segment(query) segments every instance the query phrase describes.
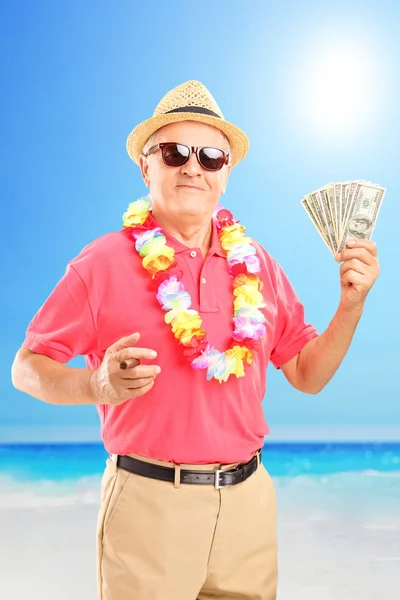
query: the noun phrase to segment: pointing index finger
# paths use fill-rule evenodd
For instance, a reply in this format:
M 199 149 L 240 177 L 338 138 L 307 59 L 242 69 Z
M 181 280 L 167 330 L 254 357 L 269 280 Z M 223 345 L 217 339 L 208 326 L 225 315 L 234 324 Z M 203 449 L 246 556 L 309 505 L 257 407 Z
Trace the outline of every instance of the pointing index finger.
M 151 349 L 143 348 L 132 347 L 130 348 L 126 348 L 116 353 L 114 357 L 119 363 L 123 364 L 129 359 L 136 359 L 139 363 L 140 359 L 150 360 L 157 357 L 157 352 Z M 123 369 L 128 367 L 124 366 Z

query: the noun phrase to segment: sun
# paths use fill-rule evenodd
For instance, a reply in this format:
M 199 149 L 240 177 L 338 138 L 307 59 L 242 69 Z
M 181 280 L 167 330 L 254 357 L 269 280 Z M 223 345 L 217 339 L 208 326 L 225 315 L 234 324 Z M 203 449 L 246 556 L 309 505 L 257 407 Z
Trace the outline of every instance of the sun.
M 316 43 L 305 45 L 297 58 L 292 81 L 293 96 L 290 102 L 292 117 L 311 133 L 342 137 L 344 145 L 346 142 L 346 136 L 359 132 L 373 124 L 379 115 L 379 106 L 381 93 L 379 59 L 377 52 L 370 45 L 362 40 L 353 41 L 335 40 L 326 37 Z

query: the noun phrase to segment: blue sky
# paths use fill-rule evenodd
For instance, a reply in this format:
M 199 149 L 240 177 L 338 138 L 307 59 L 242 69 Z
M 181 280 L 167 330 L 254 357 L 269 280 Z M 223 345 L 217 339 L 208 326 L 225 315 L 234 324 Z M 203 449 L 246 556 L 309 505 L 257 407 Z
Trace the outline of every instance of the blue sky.
M 400 424 L 398 378 L 400 325 L 398 317 L 399 273 L 398 209 L 400 193 L 398 143 L 400 128 L 398 115 L 400 51 L 399 30 L 400 4 L 386 1 L 286 2 L 227 2 L 200 5 L 177 1 L 172 3 L 156 2 L 51 1 L 23 2 L 17 0 L 1 6 L 1 73 L 3 82 L 1 143 L 2 217 L 1 250 L 3 285 L 1 298 L 0 425 L 10 427 L 97 427 L 98 419 L 95 407 L 53 407 L 14 390 L 10 378 L 11 364 L 30 320 L 62 275 L 68 262 L 91 240 L 119 227 L 125 206 L 145 191 L 138 169 L 125 153 L 125 140 L 132 127 L 151 115 L 160 98 L 170 89 L 187 80 L 199 79 L 211 90 L 226 116 L 248 133 L 252 148 L 244 161 L 234 169 L 224 201 L 254 237 L 282 264 L 305 306 L 307 319 L 323 332 L 333 315 L 339 300 L 338 267 L 304 213 L 299 201 L 305 194 L 328 182 L 362 178 L 379 183 L 388 189 L 374 234 L 380 254 L 381 276 L 369 296 L 366 309 L 351 348 L 338 373 L 321 394 L 309 397 L 291 388 L 281 373 L 269 368 L 265 413 L 270 426 L 295 425 L 365 426 Z M 83 358 L 74 359 L 73 366 L 83 366 Z

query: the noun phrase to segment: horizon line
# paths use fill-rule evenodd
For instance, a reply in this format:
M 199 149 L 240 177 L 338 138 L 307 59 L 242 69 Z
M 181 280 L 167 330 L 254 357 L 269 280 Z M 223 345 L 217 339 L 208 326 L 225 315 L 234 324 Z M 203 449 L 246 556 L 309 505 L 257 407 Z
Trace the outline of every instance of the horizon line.
M 395 425 L 381 425 L 377 426 L 367 425 L 281 425 L 271 426 L 271 433 L 265 436 L 264 444 L 286 442 L 291 443 L 306 442 L 313 443 L 356 442 L 372 443 L 387 442 L 400 442 L 400 424 Z M 91 426 L 40 426 L 34 427 L 0 426 L 0 445 L 11 444 L 72 443 L 102 443 L 99 427 Z

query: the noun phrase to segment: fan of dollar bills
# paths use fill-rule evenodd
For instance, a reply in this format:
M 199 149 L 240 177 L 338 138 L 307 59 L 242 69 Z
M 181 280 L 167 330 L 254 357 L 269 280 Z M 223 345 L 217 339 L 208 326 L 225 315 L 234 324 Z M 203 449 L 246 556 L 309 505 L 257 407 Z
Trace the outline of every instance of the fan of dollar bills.
M 301 201 L 304 208 L 327 246 L 333 255 L 343 250 L 346 246 L 347 241 L 352 238 L 367 239 L 371 238 L 386 189 L 376 184 L 362 180 L 330 183 L 305 196 Z

